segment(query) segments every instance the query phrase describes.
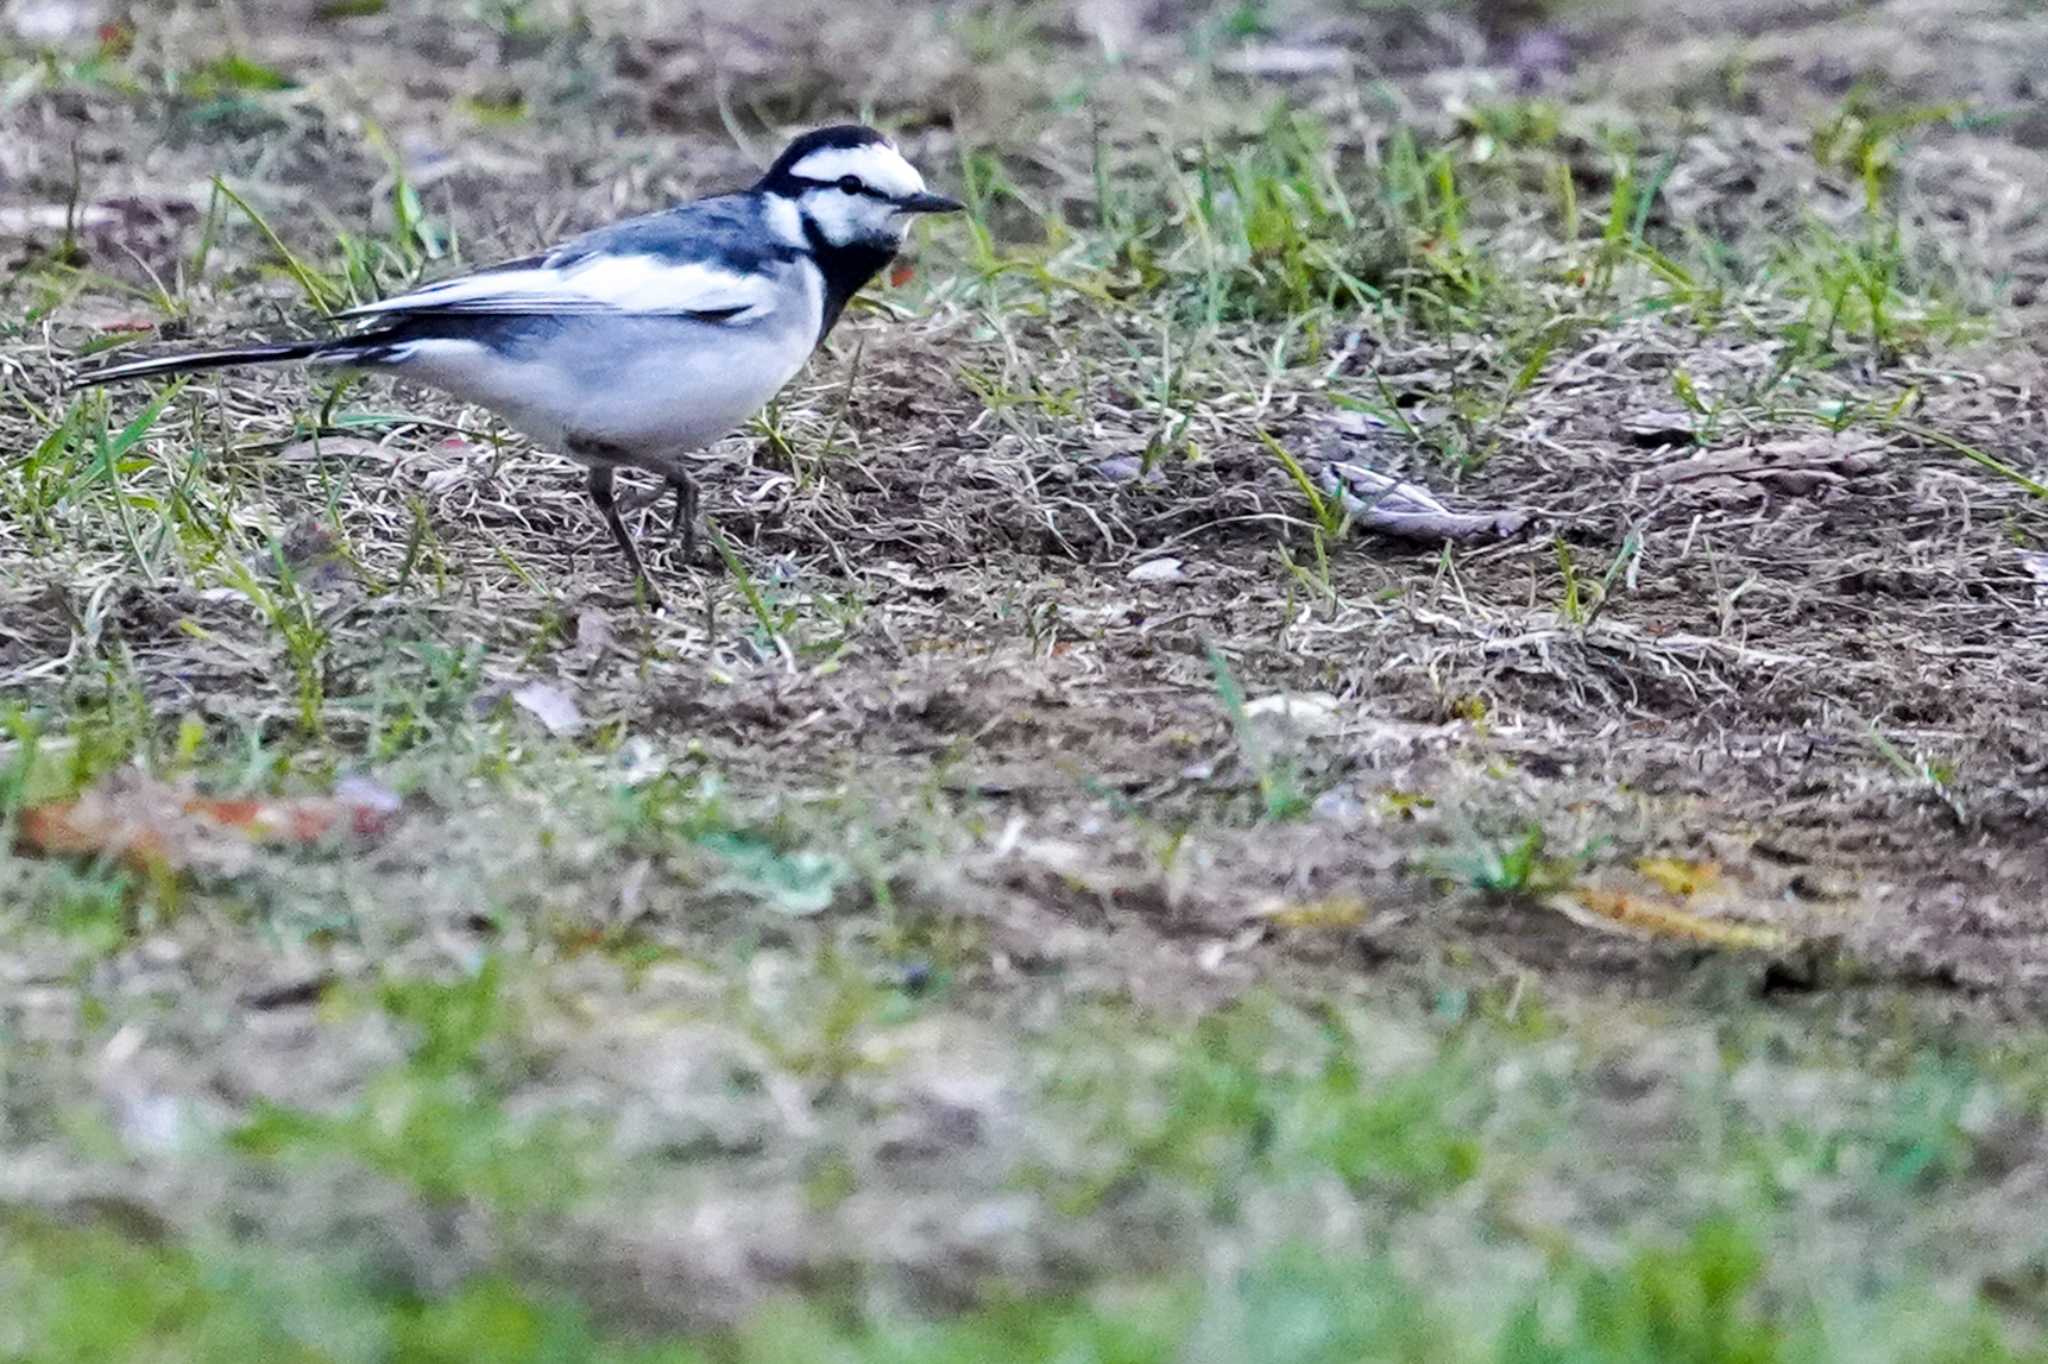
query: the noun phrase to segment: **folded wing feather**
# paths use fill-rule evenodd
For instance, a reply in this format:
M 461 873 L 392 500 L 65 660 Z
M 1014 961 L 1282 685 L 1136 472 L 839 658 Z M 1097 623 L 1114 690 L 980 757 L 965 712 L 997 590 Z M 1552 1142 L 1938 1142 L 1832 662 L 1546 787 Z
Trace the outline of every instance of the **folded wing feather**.
M 773 309 L 776 297 L 774 281 L 761 275 L 736 273 L 699 261 L 677 261 L 650 254 L 589 254 L 573 257 L 558 253 L 452 279 L 343 313 L 344 317 L 446 313 L 483 314 L 562 314 L 621 313 L 648 315 L 687 315 L 715 321 L 735 321 L 762 316 Z

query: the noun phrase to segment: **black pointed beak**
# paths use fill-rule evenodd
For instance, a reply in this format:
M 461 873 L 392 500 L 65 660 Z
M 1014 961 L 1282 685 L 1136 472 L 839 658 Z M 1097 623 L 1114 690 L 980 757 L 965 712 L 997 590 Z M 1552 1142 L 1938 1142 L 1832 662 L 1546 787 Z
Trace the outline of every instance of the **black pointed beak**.
M 921 192 L 895 201 L 896 207 L 901 212 L 915 214 L 960 212 L 966 206 L 961 202 L 946 196 L 928 192 Z

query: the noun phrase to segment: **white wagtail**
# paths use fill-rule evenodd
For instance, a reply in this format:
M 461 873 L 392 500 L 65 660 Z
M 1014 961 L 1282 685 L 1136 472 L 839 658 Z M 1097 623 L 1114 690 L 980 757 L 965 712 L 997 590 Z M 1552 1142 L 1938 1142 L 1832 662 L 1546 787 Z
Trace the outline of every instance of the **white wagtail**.
M 844 124 L 808 132 L 791 143 L 750 190 L 695 201 L 589 232 L 539 255 L 507 262 L 338 314 L 367 324 L 351 334 L 177 355 L 108 366 L 78 376 L 77 386 L 229 366 L 292 361 L 401 376 L 493 410 L 537 442 L 588 466 L 589 495 L 650 600 L 660 600 L 615 504 L 613 479 L 621 466 L 661 476 L 676 495 L 671 537 L 679 537 L 685 562 L 693 546 L 697 493 L 684 457 L 751 417 L 793 377 L 836 322 L 850 298 L 895 257 L 913 215 L 959 211 L 960 202 L 928 191 L 920 174 L 884 136 L 869 128 Z

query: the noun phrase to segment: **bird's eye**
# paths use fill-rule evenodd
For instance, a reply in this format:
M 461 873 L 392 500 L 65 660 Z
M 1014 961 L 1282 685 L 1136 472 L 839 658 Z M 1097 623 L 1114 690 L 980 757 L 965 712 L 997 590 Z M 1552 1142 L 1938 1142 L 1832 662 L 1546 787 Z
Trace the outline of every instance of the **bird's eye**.
M 841 177 L 837 182 L 837 187 L 841 192 L 851 195 L 860 195 L 866 192 L 866 187 L 863 181 L 857 176 L 849 174 Z

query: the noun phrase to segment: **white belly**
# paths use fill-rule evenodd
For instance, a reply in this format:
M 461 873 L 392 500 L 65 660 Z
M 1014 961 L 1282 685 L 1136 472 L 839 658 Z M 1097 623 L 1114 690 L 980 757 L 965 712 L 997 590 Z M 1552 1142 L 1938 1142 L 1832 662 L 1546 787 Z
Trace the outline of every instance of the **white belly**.
M 454 339 L 417 341 L 381 369 L 488 408 L 538 442 L 561 453 L 571 441 L 597 442 L 636 453 L 676 456 L 721 438 L 753 416 L 796 374 L 812 350 L 812 331 L 770 320 L 761 324 L 733 326 L 672 317 L 632 318 L 613 314 L 558 319 L 534 326 L 532 334 L 509 333 L 501 343 Z

